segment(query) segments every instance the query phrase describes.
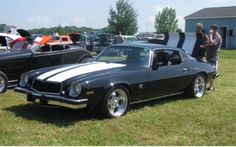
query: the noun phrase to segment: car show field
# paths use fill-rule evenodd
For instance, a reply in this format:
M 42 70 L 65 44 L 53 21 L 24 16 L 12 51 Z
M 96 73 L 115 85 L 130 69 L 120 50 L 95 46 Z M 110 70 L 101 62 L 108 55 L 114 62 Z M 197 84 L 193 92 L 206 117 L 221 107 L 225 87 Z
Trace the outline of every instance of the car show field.
M 220 59 L 219 70 L 220 76 L 217 80 L 217 84 L 216 91 L 212 92 L 207 92 L 205 96 L 199 99 L 191 98 L 181 95 L 174 96 L 140 104 L 133 105 L 127 115 L 114 119 L 105 119 L 93 111 L 89 113 L 86 109 L 74 110 L 64 108 L 48 107 L 41 107 L 38 105 L 27 103 L 24 95 L 16 93 L 12 90 L 8 90 L 5 94 L 0 95 L 0 144 L 3 145 L 236 145 L 236 93 L 235 89 L 236 85 L 236 50 L 222 50 L 220 54 Z

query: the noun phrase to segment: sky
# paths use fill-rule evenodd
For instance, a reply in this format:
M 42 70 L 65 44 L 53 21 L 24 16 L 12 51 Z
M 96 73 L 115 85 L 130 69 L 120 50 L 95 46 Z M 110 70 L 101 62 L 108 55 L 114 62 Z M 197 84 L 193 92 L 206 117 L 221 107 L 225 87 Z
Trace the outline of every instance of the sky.
M 19 28 L 29 29 L 36 28 L 47 27 L 45 28 L 61 25 L 63 26 L 70 25 L 68 26 L 75 25 L 79 27 L 84 26 L 95 28 L 102 28 L 108 25 L 107 19 L 109 16 L 109 11 L 110 7 L 115 7 L 116 0 L 1 0 L 1 7 L 0 24 L 3 23 L 9 25 L 13 25 Z M 184 17 L 201 9 L 208 7 L 235 6 L 236 6 L 236 0 L 129 0 L 137 11 L 138 13 L 138 24 L 139 32 L 154 31 L 154 16 L 166 6 L 175 8 L 176 10 L 177 17 L 179 21 L 179 28 L 184 29 L 185 26 Z

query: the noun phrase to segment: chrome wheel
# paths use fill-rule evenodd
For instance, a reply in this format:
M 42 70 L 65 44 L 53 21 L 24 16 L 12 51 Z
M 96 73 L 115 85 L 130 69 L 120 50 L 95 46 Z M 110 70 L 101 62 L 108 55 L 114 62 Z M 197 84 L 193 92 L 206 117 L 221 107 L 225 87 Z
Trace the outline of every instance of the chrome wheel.
M 1 74 L 0 77 L 0 93 L 2 93 L 6 88 L 6 83 L 7 85 L 6 80 Z
M 205 78 L 203 76 L 200 76 L 196 77 L 194 84 L 194 95 L 199 98 L 203 96 L 205 92 L 206 86 Z
M 114 89 L 109 95 L 107 101 L 107 107 L 109 112 L 111 116 L 116 117 L 122 116 L 126 111 L 128 106 L 128 96 L 126 92 L 122 89 Z

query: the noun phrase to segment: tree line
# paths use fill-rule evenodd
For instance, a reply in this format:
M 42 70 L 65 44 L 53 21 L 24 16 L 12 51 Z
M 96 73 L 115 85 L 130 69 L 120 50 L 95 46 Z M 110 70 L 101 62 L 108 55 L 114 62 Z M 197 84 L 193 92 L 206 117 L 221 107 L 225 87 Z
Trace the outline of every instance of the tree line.
M 125 35 L 132 35 L 136 33 L 137 33 L 138 29 L 138 20 L 137 22 L 138 13 L 133 6 L 133 2 L 132 4 L 129 0 L 117 0 L 116 3 L 115 8 L 111 7 L 109 11 L 109 16 L 107 20 L 108 22 L 108 26 L 104 28 L 100 29 L 95 29 L 87 27 L 67 26 L 63 27 L 60 25 L 55 27 L 49 28 L 43 28 L 27 30 L 31 33 L 34 34 L 40 34 L 49 35 L 53 33 L 54 32 L 56 32 L 62 35 L 63 34 L 75 32 L 82 32 L 80 33 L 94 31 L 109 33 L 117 34 L 120 32 Z M 175 32 L 177 29 L 178 25 L 178 21 L 176 17 L 176 12 L 174 8 L 165 7 L 162 11 L 158 12 L 159 13 L 155 15 L 155 20 L 153 25 L 157 33 L 171 32 Z M 4 24 L 0 24 L 0 31 L 4 29 Z
M 55 27 L 49 28 L 44 28 L 34 29 L 28 30 L 30 33 L 35 34 L 39 34 L 50 35 L 54 33 L 55 32 L 56 32 L 61 35 L 63 35 L 67 33 L 74 33 L 76 32 L 81 33 L 94 31 L 99 32 L 107 32 L 106 28 L 98 29 L 96 29 L 88 27 L 84 27 L 70 26 L 65 26 L 63 27 L 60 25 Z

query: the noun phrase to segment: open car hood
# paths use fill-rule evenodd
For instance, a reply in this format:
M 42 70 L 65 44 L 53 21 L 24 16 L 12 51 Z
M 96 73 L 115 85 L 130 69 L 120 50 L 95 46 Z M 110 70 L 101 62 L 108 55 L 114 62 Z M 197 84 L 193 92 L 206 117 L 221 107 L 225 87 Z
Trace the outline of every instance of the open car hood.
M 25 37 L 31 37 L 31 34 L 27 31 L 23 29 L 17 29 L 17 33 L 18 32 L 20 36 Z
M 73 33 L 68 35 L 70 36 L 70 37 L 73 43 L 76 43 L 80 41 L 81 34 Z

